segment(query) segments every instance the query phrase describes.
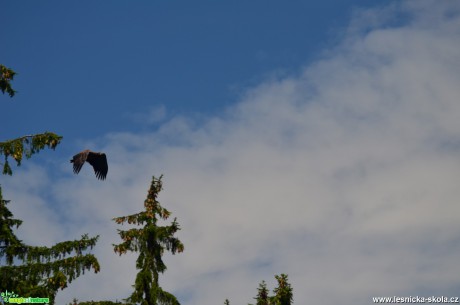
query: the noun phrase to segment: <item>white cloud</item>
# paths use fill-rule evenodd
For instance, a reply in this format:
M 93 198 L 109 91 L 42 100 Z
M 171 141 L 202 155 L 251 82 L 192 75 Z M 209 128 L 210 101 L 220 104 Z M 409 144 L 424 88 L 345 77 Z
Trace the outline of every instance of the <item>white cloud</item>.
M 82 233 L 101 234 L 102 238 L 95 251 L 102 265 L 102 274 L 82 277 L 58 296 L 58 303 L 68 302 L 73 296 L 82 299 L 121 298 L 127 296 L 135 274 L 133 258 L 119 258 L 112 251 L 111 244 L 119 242 L 111 218 L 140 211 L 152 175 L 166 174 L 161 201 L 177 218 L 183 229 L 178 235 L 185 244 L 185 252 L 167 259 L 168 269 L 163 278 L 164 288 L 182 297 L 186 304 L 221 304 L 228 297 L 233 305 L 251 302 L 259 282 L 265 280 L 274 287 L 273 274 L 288 273 L 293 286 L 296 304 L 370 304 L 371 296 L 452 295 L 460 285 L 458 259 L 460 228 L 458 221 L 460 192 L 459 131 L 460 104 L 459 5 L 455 2 L 428 2 L 414 1 L 357 14 L 343 42 L 322 59 L 305 67 L 299 75 L 267 82 L 251 90 L 223 115 L 200 125 L 187 118 L 176 118 L 162 124 L 157 132 L 149 134 L 116 133 L 107 136 L 105 150 L 109 156 L 110 168 L 107 182 L 96 182 L 89 167 L 84 168 L 78 179 L 65 179 L 51 183 L 52 194 L 60 204 L 65 204 L 73 219 L 66 225 L 67 239 L 73 239 Z M 394 14 L 411 16 L 398 24 L 386 17 Z M 10 196 L 20 205 L 27 206 L 23 198 Z M 52 230 L 63 223 L 50 222 Z

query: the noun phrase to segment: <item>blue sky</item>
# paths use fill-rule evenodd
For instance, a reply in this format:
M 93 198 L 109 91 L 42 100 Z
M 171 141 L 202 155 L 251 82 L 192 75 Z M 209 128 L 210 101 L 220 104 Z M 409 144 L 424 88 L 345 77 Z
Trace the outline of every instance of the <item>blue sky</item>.
M 19 93 L 12 99 L 1 95 L 3 127 L 0 136 L 5 139 L 49 130 L 65 136 L 56 152 L 42 152 L 16 169 L 13 177 L 1 177 L 1 184 L 15 216 L 26 221 L 17 233 L 29 244 L 50 245 L 86 234 L 102 236 L 94 252 L 101 262 L 100 274 L 86 274 L 57 295 L 61 305 L 75 297 L 81 300 L 120 299 L 128 296 L 135 275 L 134 256 L 116 257 L 111 245 L 120 241 L 111 218 L 140 212 L 152 175 L 164 174 L 164 189 L 160 199 L 182 226 L 179 236 L 185 245 L 185 253 L 166 257 L 168 268 L 161 281 L 164 288 L 178 296 L 182 304 L 219 305 L 228 297 L 233 305 L 251 302 L 262 279 L 272 288 L 275 274 L 287 273 L 294 288 L 295 304 L 371 304 L 371 296 L 453 296 L 460 291 L 458 256 L 460 249 L 459 192 L 460 114 L 460 53 L 460 5 L 455 1 L 293 1 L 289 3 L 270 1 L 197 2 L 153 3 L 91 2 L 67 3 L 52 1 L 28 3 L 5 2 L 0 15 L 8 30 L 1 34 L 0 62 L 18 72 L 14 87 Z M 68 161 L 73 154 L 86 148 L 107 152 L 109 165 L 107 181 L 97 181 L 88 165 L 75 177 Z
M 335 43 L 354 8 L 370 1 L 322 1 L 318 2 L 294 1 L 289 4 L 281 4 L 276 1 L 241 1 L 222 3 L 211 1 L 165 3 L 144 1 L 135 4 L 118 1 L 93 3 L 26 3 L 5 2 L 1 13 L 8 30 L 3 34 L 3 46 L 0 52 L 4 64 L 13 67 L 19 74 L 14 84 L 20 94 L 6 105 L 5 111 L 12 114 L 5 125 L 14 127 L 3 132 L 9 137 L 37 130 L 54 130 L 69 139 L 92 137 L 115 131 L 142 130 L 142 122 L 132 122 L 127 114 L 142 113 L 153 107 L 164 106 L 169 117 L 180 114 L 189 115 L 219 114 L 226 107 L 234 103 L 241 92 L 273 74 L 298 72 L 300 67 L 319 55 L 323 47 Z M 16 126 L 18 117 L 27 123 Z

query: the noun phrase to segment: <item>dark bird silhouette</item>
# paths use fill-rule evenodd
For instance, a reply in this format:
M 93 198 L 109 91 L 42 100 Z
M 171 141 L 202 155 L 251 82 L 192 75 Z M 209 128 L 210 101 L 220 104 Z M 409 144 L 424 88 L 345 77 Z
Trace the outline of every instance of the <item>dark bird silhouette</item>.
M 107 160 L 105 153 L 95 152 L 89 150 L 85 150 L 77 154 L 76 154 L 70 162 L 73 163 L 73 170 L 75 174 L 79 173 L 85 161 L 92 165 L 94 169 L 97 179 L 101 180 L 105 180 L 108 171 L 108 167 Z

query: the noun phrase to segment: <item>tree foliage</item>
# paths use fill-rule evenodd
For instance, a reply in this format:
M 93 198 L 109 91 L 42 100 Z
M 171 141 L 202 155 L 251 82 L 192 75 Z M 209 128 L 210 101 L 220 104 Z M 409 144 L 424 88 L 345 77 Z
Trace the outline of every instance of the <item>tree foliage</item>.
M 13 230 L 21 225 L 22 221 L 14 218 L 7 206 L 9 201 L 3 199 L 0 186 L 0 259 L 3 263 L 0 267 L 0 287 L 4 290 L 13 291 L 17 294 L 23 296 L 31 296 L 50 297 L 50 304 L 54 304 L 55 296 L 58 290 L 66 288 L 68 284 L 86 271 L 92 269 L 97 273 L 100 269 L 99 263 L 93 254 L 84 254 L 83 256 L 82 252 L 95 246 L 98 236 L 91 238 L 84 234 L 81 239 L 77 240 L 58 243 L 51 247 L 30 246 L 25 244 L 17 238 Z M 75 252 L 74 256 L 69 257 L 67 256 Z M 15 264 L 19 262 L 23 262 L 20 264 Z
M 256 299 L 257 302 L 256 305 L 269 305 L 269 299 L 270 301 L 268 294 L 269 294 L 269 290 L 267 288 L 265 281 L 263 281 L 259 284 L 258 293 Z
M 256 297 L 255 296 L 256 301 L 256 305 L 291 305 L 293 301 L 293 290 L 291 286 L 288 281 L 288 277 L 287 274 L 275 275 L 278 285 L 273 291 L 274 295 L 269 296 L 269 291 L 264 280 L 259 284 L 258 293 Z
M 34 154 L 47 147 L 54 150 L 59 143 L 62 139 L 62 136 L 59 136 L 51 132 L 44 132 L 46 133 L 39 134 L 22 136 L 22 137 L 2 142 L 0 142 L 0 155 L 4 156 L 3 170 L 3 174 L 12 175 L 12 170 L 7 159 L 11 157 L 15 160 L 18 166 L 20 166 L 24 156 L 28 159 Z M 0 165 L 2 165 L 1 161 Z
M 13 70 L 6 67 L 2 65 L 0 65 L 0 89 L 4 95 L 5 91 L 10 97 L 14 96 L 16 92 L 11 86 L 11 82 L 16 74 Z
M 162 189 L 162 175 L 158 179 L 153 177 L 144 205 L 145 210 L 139 213 L 127 216 L 119 217 L 112 219 L 118 224 L 123 224 L 125 223 L 144 227 L 140 228 L 134 228 L 126 230 L 118 230 L 120 236 L 123 241 L 122 243 L 114 246 L 114 251 L 120 255 L 127 253 L 127 251 L 140 252 L 136 262 L 136 267 L 139 271 L 136 277 L 135 284 L 133 285 L 134 291 L 127 301 L 144 305 L 178 305 L 179 303 L 175 296 L 163 290 L 159 285 L 159 273 L 164 273 L 166 269 L 162 256 L 165 250 L 169 251 L 173 254 L 184 251 L 184 246 L 180 240 L 174 236 L 176 232 L 181 229 L 175 218 L 169 226 L 159 226 L 157 223 L 159 219 L 167 220 L 171 214 L 169 211 L 161 206 L 158 200 L 158 195 Z
M 277 286 L 274 290 L 275 295 L 274 300 L 276 305 L 291 305 L 291 304 L 293 300 L 293 290 L 291 286 L 288 281 L 288 277 L 285 273 L 280 275 L 275 275 L 275 277 L 278 283 L 278 288 Z
M 28 159 L 34 154 L 47 147 L 54 149 L 59 144 L 62 139 L 62 137 L 50 132 L 44 132 L 46 133 L 32 135 L 28 135 L 15 139 L 0 142 L 0 155 L 4 155 L 4 163 L 0 163 L 3 167 L 2 173 L 5 174 L 12 175 L 12 171 L 7 158 L 12 157 L 19 167 L 24 156 Z M 16 91 L 12 89 L 10 82 L 11 82 L 16 74 L 13 70 L 6 67 L 0 64 L 0 89 L 4 95 L 5 91 L 11 97 L 15 96 Z
M 91 269 L 96 273 L 100 271 L 100 266 L 95 256 L 91 254 L 83 254 L 83 252 L 94 247 L 98 239 L 98 236 L 91 238 L 86 234 L 77 240 L 61 242 L 50 247 L 25 245 L 16 235 L 15 230 L 22 224 L 22 220 L 16 219 L 8 208 L 9 201 L 3 198 L 1 186 L 0 187 L 0 287 L 2 291 L 7 290 L 20 296 L 41 297 L 48 297 L 53 305 L 58 290 L 66 288 L 70 282 Z M 0 142 L 0 155 L 4 156 L 4 163 L 0 163 L 3 167 L 2 174 L 13 175 L 7 159 L 11 156 L 19 166 L 24 157 L 28 158 L 47 147 L 53 149 L 60 143 L 62 137 L 50 132 L 46 132 L 41 134 L 27 135 L 16 139 Z M 15 74 L 12 70 L 1 65 L 0 88 L 3 93 L 7 92 L 10 96 L 14 96 L 15 91 L 11 88 L 10 83 Z

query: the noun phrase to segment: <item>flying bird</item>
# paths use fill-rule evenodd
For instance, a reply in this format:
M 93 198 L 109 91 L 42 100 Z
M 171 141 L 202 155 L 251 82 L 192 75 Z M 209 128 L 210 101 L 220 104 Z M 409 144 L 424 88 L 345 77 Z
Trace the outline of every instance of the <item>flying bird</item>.
M 79 173 L 85 161 L 92 165 L 94 169 L 97 179 L 101 180 L 105 180 L 108 171 L 108 167 L 107 160 L 105 153 L 98 152 L 94 152 L 89 150 L 85 150 L 77 154 L 76 154 L 70 162 L 73 163 L 73 170 L 75 174 Z

